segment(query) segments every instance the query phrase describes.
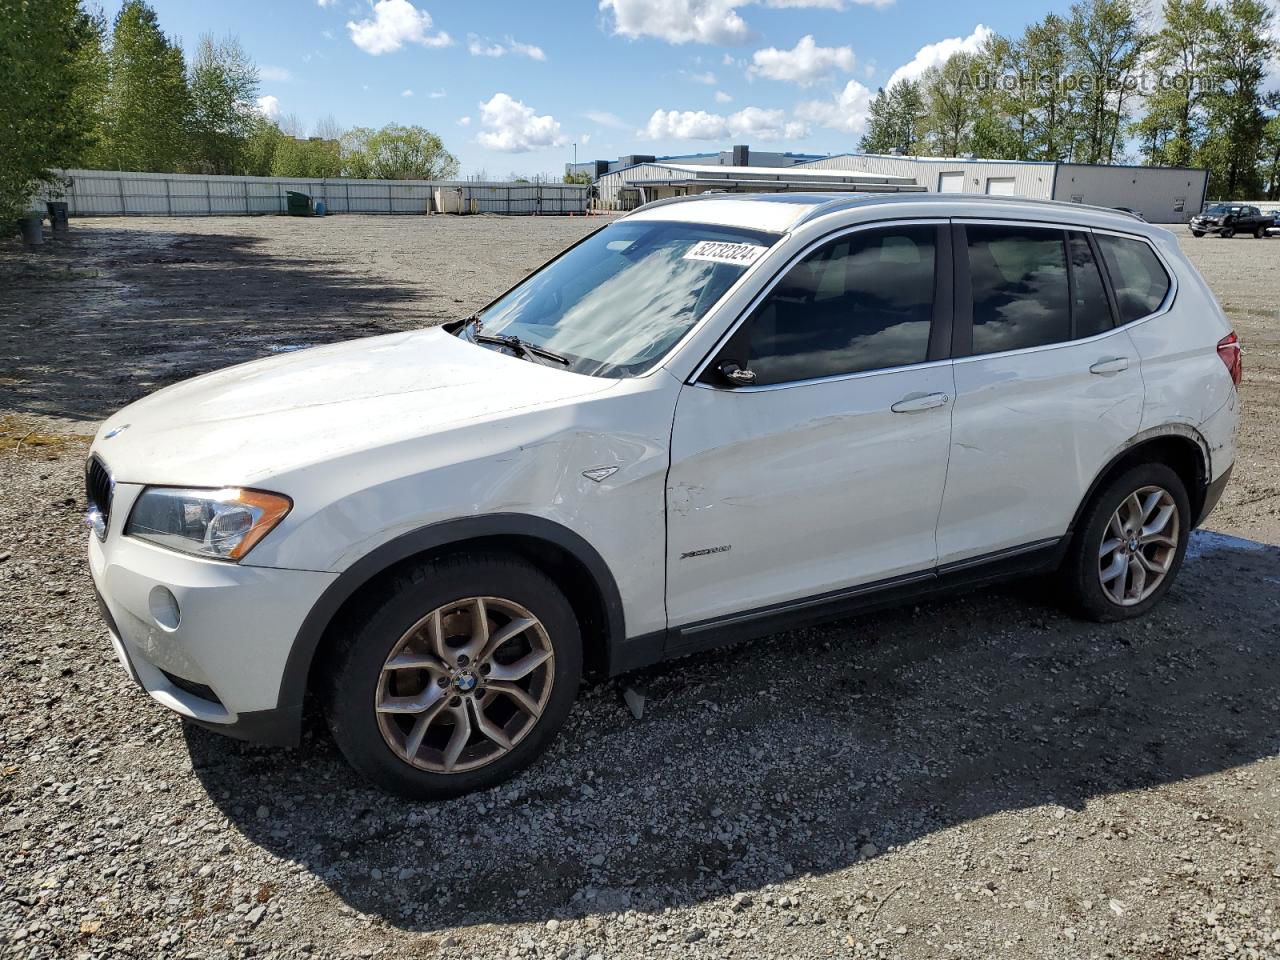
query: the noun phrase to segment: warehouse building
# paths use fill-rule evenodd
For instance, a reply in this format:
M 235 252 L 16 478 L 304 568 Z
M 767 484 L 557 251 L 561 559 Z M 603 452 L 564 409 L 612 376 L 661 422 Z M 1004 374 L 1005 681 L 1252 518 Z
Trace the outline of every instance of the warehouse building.
M 943 158 L 849 153 L 826 157 L 798 165 L 804 169 L 853 172 L 910 178 L 930 192 L 991 194 L 1066 201 L 1109 207 L 1125 207 L 1137 210 L 1151 223 L 1183 223 L 1203 207 L 1208 175 L 1206 169 L 1079 164 L 1056 162 L 1004 161 L 970 158 Z
M 819 169 L 800 164 L 782 167 L 687 164 L 664 161 L 638 163 L 600 176 L 595 182 L 597 208 L 607 210 L 629 210 L 654 200 L 712 192 L 923 192 L 924 188 L 908 177 L 834 169 Z
M 565 171 L 568 176 L 585 174 L 593 180 L 612 172 L 642 163 L 667 163 L 690 164 L 702 166 L 757 166 L 784 167 L 826 158 L 824 154 L 769 151 L 751 151 L 747 145 L 737 145 L 728 150 L 657 157 L 653 155 L 630 155 L 619 157 L 616 161 L 596 160 L 565 164 Z

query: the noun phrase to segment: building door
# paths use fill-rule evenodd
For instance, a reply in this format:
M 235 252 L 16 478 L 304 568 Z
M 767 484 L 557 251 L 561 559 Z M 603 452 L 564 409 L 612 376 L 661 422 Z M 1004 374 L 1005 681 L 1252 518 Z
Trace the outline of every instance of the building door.
M 939 175 L 938 193 L 960 193 L 964 192 L 965 176 L 963 172 L 946 172 Z
M 1015 178 L 997 178 L 993 177 L 987 179 L 986 188 L 987 195 L 1006 196 L 1016 196 L 1015 182 Z

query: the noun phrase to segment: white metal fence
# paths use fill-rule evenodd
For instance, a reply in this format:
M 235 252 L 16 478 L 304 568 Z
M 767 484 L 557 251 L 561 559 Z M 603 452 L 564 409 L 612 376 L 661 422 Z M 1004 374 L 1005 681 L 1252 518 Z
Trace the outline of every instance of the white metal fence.
M 324 203 L 328 213 L 391 214 L 421 214 L 433 212 L 545 215 L 584 214 L 588 209 L 588 187 L 574 184 L 525 184 L 508 182 L 366 180 L 356 179 L 300 179 L 78 170 L 67 170 L 61 175 L 71 181 L 59 198 L 68 202 L 70 216 L 204 216 L 281 214 L 287 212 L 287 193 L 294 190 Z M 37 206 L 54 197 L 46 192 L 37 198 Z

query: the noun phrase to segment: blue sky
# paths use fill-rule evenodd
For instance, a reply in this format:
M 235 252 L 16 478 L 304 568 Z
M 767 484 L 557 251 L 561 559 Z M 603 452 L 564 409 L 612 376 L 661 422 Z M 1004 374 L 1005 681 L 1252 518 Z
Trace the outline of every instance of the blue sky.
M 934 0 L 567 0 L 553 4 L 404 0 L 151 0 L 164 29 L 191 51 L 201 33 L 236 34 L 260 67 L 265 110 L 295 115 L 308 127 L 329 113 L 343 126 L 380 126 L 389 122 L 423 125 L 439 133 L 470 175 L 485 169 L 490 176 L 559 171 L 574 152 L 583 160 L 636 152 L 666 154 L 718 149 L 734 143 L 818 153 L 855 150 L 871 94 L 897 73 L 915 73 L 957 48 L 974 47 L 987 29 L 1012 34 L 1050 10 L 1066 10 L 1065 0 L 1040 6 L 997 0 L 979 6 Z M 105 13 L 114 18 L 120 0 L 106 0 Z

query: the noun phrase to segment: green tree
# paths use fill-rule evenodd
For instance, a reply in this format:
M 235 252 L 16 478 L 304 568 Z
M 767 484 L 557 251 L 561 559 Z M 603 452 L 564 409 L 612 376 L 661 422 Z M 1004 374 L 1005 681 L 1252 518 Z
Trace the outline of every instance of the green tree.
M 975 57 L 968 53 L 956 53 L 940 66 L 930 68 L 922 77 L 920 83 L 926 103 L 924 138 L 934 156 L 958 156 L 969 150 L 979 107 L 979 90 L 976 82 Z
M 191 103 L 189 165 L 195 171 L 214 174 L 237 174 L 245 168 L 248 139 L 256 127 L 255 105 L 258 97 L 258 71 L 234 35 L 218 40 L 207 34 L 201 37 L 191 68 L 190 81 Z
M 1189 166 L 1203 137 L 1202 83 L 1208 51 L 1209 29 L 1209 8 L 1207 0 L 1165 0 L 1163 8 L 1164 26 L 1154 36 L 1145 66 L 1150 75 L 1157 80 L 1157 87 L 1147 96 L 1142 117 L 1132 126 L 1145 162 L 1155 165 Z
M 1223 0 L 1209 11 L 1208 62 L 1213 65 L 1213 82 L 1203 95 L 1206 111 L 1206 136 L 1198 155 L 1199 162 L 1210 168 L 1210 188 L 1213 195 L 1225 199 L 1242 199 L 1254 196 L 1262 187 L 1258 164 L 1267 119 L 1264 110 L 1263 82 L 1272 52 L 1268 37 L 1274 14 L 1261 0 Z
M 1072 101 L 1068 85 L 1069 64 L 1065 22 L 1055 14 L 1049 14 L 1042 21 L 1027 26 L 1019 43 L 1019 55 L 1025 74 L 1023 79 L 1028 105 L 1027 159 L 1043 161 L 1061 161 L 1070 153 L 1072 118 Z
M 175 171 L 186 157 L 191 104 L 182 50 L 162 33 L 155 12 L 142 0 L 126 0 L 115 20 L 109 62 L 110 73 L 106 113 L 107 141 L 103 152 L 108 164 L 118 169 L 148 171 Z
M 95 41 L 96 22 L 80 10 L 75 0 L 10 0 L 0 14 L 0 221 L 10 222 L 27 208 L 31 197 L 41 185 L 57 183 L 56 169 L 77 163 L 91 142 L 92 126 L 87 91 L 90 80 L 87 66 L 93 59 L 88 49 Z
M 1071 15 L 1066 25 L 1067 45 L 1076 83 L 1075 139 L 1076 143 L 1074 161 L 1086 163 L 1112 163 L 1121 141 L 1125 105 L 1136 93 L 1137 71 L 1149 39 L 1140 26 L 1141 8 L 1130 0 L 1081 0 L 1071 6 Z
M 457 175 L 459 164 L 457 158 L 446 150 L 437 135 L 421 127 L 390 124 L 375 132 L 365 128 L 355 128 L 345 135 L 342 142 L 342 166 L 348 176 L 395 180 L 410 179 L 433 180 L 451 179 Z
M 284 136 L 278 127 L 266 117 L 255 115 L 251 122 L 251 128 L 245 140 L 243 173 L 252 176 L 271 176 L 277 149 Z
M 860 149 L 866 153 L 881 154 L 889 153 L 893 146 L 891 107 L 888 94 L 884 87 L 879 87 L 870 104 L 866 130 L 860 141 Z
M 279 177 L 318 178 L 333 178 L 342 174 L 342 162 L 338 142 L 329 140 L 302 140 L 282 134 L 276 144 L 271 166 L 271 175 Z
M 1266 200 L 1280 200 L 1280 112 L 1270 117 L 1263 131 L 1260 168 L 1260 173 L 1265 182 Z M 1280 93 L 1273 95 L 1273 101 L 1280 100 Z M 1275 103 L 1275 108 L 1280 108 L 1280 103 Z

